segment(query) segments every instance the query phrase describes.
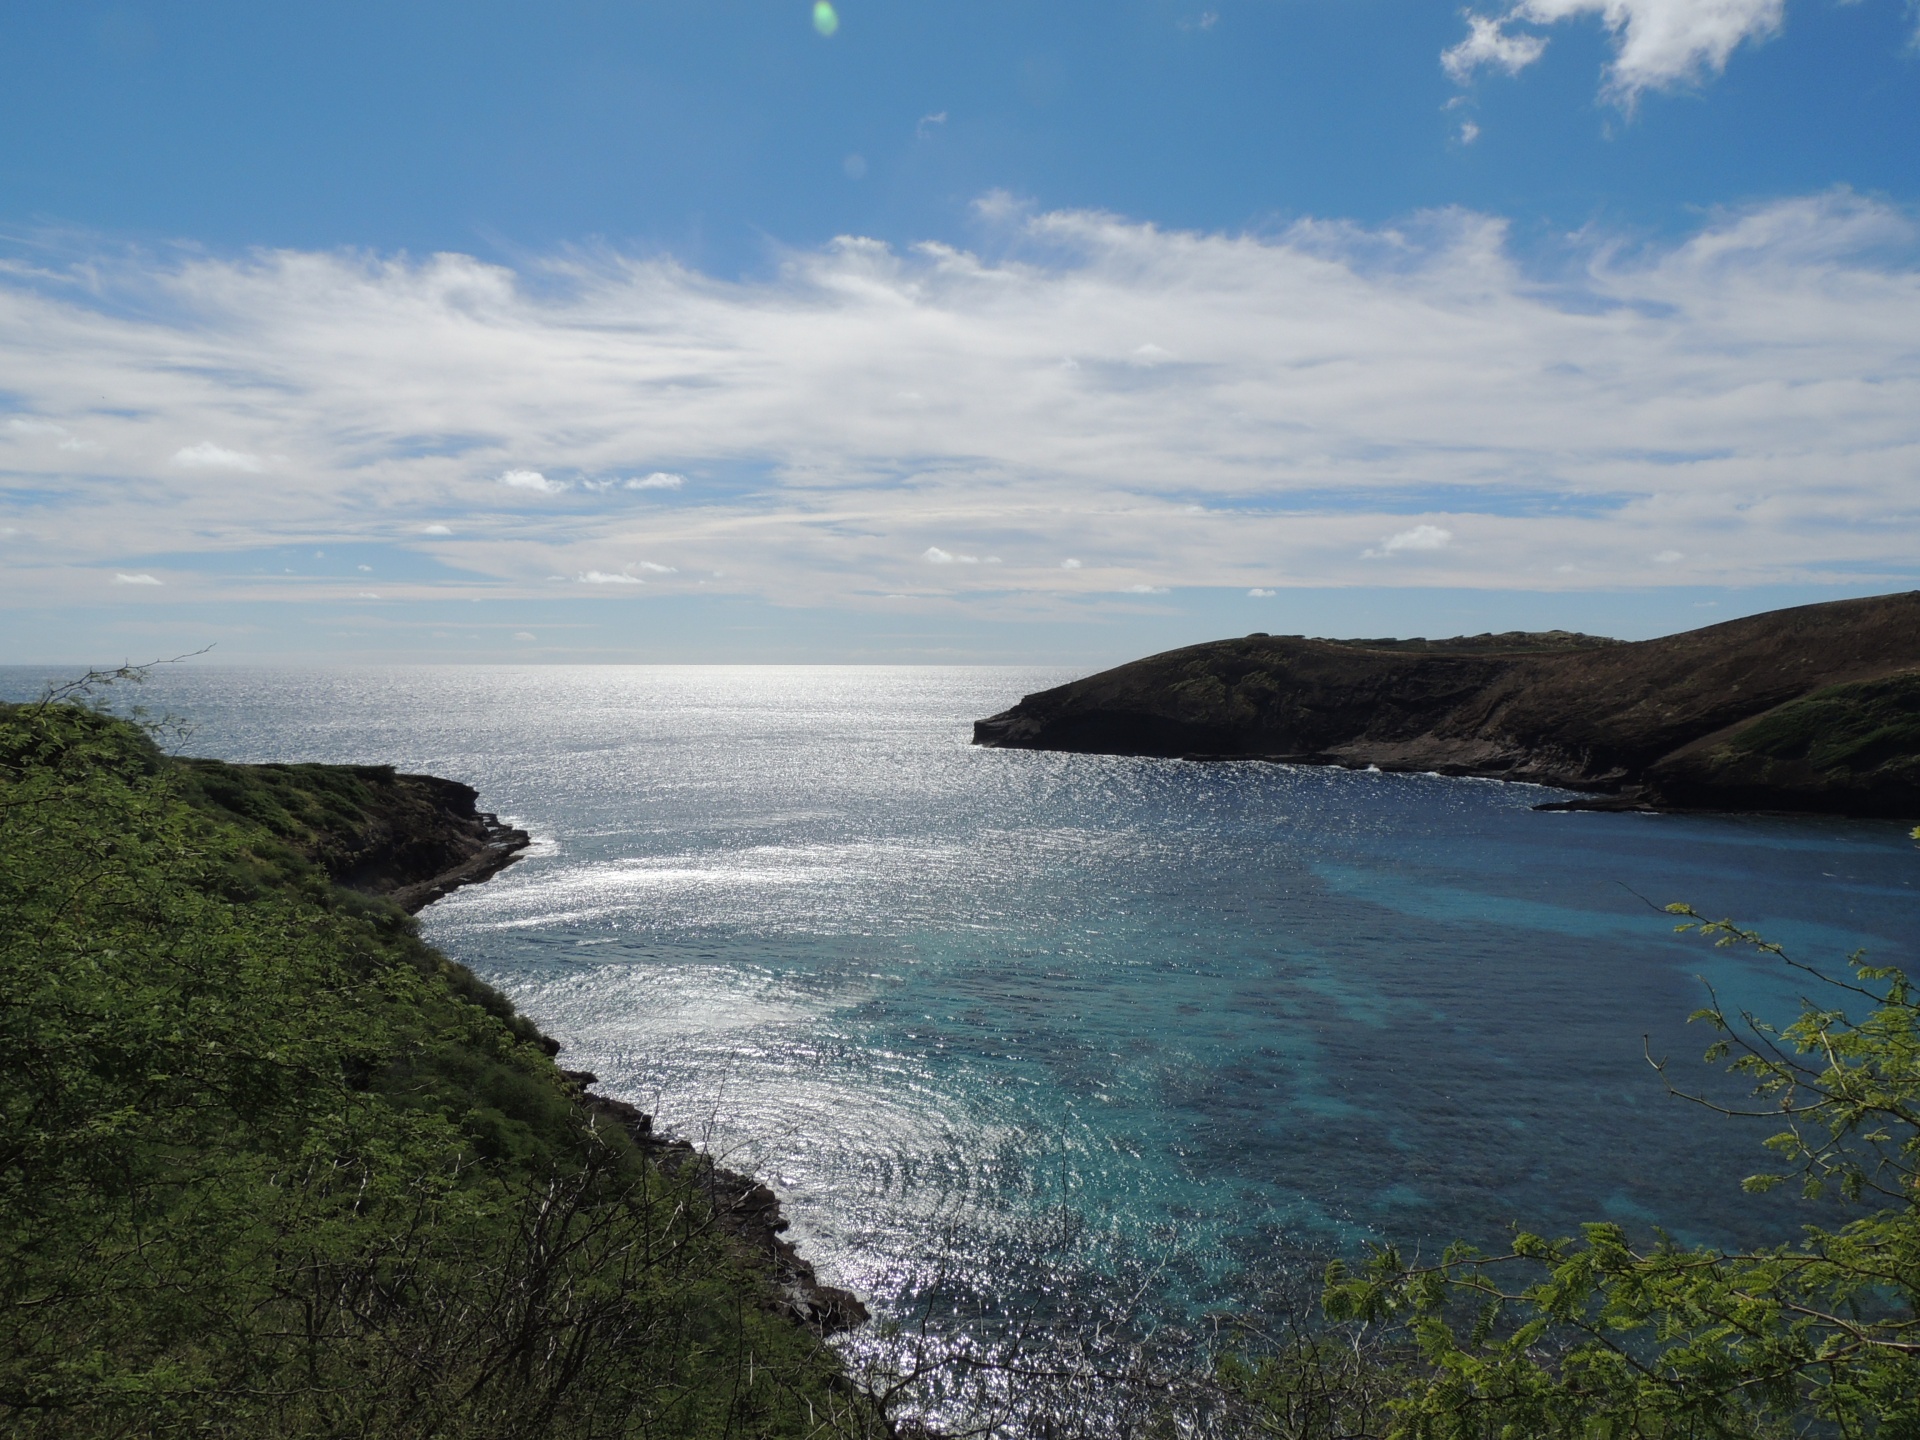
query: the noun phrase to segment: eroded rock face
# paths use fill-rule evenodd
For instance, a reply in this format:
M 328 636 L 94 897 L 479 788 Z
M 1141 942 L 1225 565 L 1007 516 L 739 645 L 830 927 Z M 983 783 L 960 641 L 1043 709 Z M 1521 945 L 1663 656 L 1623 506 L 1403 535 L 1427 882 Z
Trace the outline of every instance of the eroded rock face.
M 1509 778 L 1584 790 L 1670 808 L 1773 808 L 1897 816 L 1920 813 L 1920 592 L 1782 610 L 1651 641 L 1628 643 L 1557 632 L 1410 641 L 1333 641 L 1261 634 L 1166 652 L 1038 694 L 975 725 L 975 742 L 988 746 L 1200 758 L 1255 758 Z

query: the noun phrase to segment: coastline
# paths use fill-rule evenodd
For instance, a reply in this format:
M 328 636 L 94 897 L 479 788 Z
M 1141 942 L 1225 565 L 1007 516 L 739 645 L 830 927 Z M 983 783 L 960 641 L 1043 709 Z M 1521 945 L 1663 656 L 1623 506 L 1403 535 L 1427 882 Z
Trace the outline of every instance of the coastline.
M 476 812 L 484 831 L 482 846 L 471 857 L 448 869 L 421 881 L 400 887 L 387 893 L 387 897 L 410 914 L 416 914 L 430 904 L 464 886 L 485 883 L 516 862 L 532 842 L 526 831 L 507 825 L 492 812 Z
M 1573 791 L 1576 798 L 1538 803 L 1530 807 L 1534 811 L 1698 815 L 1723 814 L 1767 814 L 1800 818 L 1885 818 L 1841 811 L 1693 806 L 1665 803 L 1638 786 L 1615 791 L 1587 790 L 1569 783 L 1521 778 L 1501 772 L 1463 767 L 1385 763 L 1327 755 L 1208 754 L 1192 753 L 1171 757 L 1182 762 L 1200 764 L 1254 763 L 1482 780 Z
M 1543 785 L 1595 797 L 1591 802 L 1555 801 L 1549 808 L 1707 813 L 1788 813 L 1885 820 L 1920 817 L 1920 591 L 1774 611 L 1655 640 L 1619 642 L 1557 632 L 1456 637 L 1449 640 L 1328 640 L 1256 634 L 1165 651 L 1034 694 L 974 724 L 973 742 L 984 747 L 1221 761 L 1242 760 L 1479 778 Z
M 587 1088 L 599 1080 L 592 1073 L 562 1070 L 562 1074 L 580 1087 L 580 1103 L 597 1120 L 618 1126 L 663 1173 L 692 1180 L 709 1202 L 717 1224 L 747 1248 L 770 1278 L 785 1314 L 824 1338 L 854 1329 L 871 1319 L 870 1311 L 853 1292 L 821 1282 L 812 1264 L 783 1235 L 790 1226 L 772 1189 L 749 1174 L 722 1166 L 687 1140 L 654 1129 L 653 1117 L 629 1102 L 593 1093 Z
M 710 1161 L 553 1063 L 559 1047 L 501 994 L 425 939 L 412 913 L 450 889 L 496 874 L 527 848 L 524 833 L 479 810 L 471 787 L 383 767 L 231 764 L 166 755 L 142 727 L 79 705 L 0 706 L 0 803 L 17 822 L 0 828 L 5 935 L 9 1267 L 20 1295 L 9 1328 L 8 1432 L 48 1439 L 146 1429 L 159 1413 L 198 1433 L 265 1434 L 607 1435 L 671 1430 L 690 1439 L 811 1434 L 824 1414 L 848 1440 L 896 1433 L 826 1334 L 864 1319 L 859 1302 L 823 1286 L 788 1241 L 773 1192 Z
M 353 767 L 356 778 L 398 799 L 391 813 L 363 812 L 382 843 L 369 843 L 365 835 L 316 834 L 305 847 L 338 885 L 391 902 L 411 915 L 460 888 L 487 882 L 519 860 L 532 841 L 529 833 L 477 808 L 478 792 L 462 783 L 430 775 L 397 774 L 379 767 Z M 716 1226 L 731 1236 L 769 1282 L 779 1313 L 823 1338 L 854 1329 L 872 1318 L 867 1307 L 853 1292 L 821 1282 L 813 1266 L 784 1235 L 790 1225 L 773 1190 L 753 1176 L 721 1165 L 687 1140 L 655 1129 L 653 1117 L 629 1102 L 592 1092 L 598 1076 L 555 1066 L 574 1091 L 576 1103 L 596 1122 L 617 1127 L 663 1174 L 690 1181 L 708 1201 Z M 408 867 L 423 855 L 454 862 L 423 876 Z M 560 1055 L 563 1045 L 542 1033 L 539 1041 L 550 1057 Z M 289 772 L 295 767 L 222 766 L 226 769 Z M 300 771 L 344 770 L 349 767 L 301 766 Z M 220 762 L 197 761 L 202 774 Z

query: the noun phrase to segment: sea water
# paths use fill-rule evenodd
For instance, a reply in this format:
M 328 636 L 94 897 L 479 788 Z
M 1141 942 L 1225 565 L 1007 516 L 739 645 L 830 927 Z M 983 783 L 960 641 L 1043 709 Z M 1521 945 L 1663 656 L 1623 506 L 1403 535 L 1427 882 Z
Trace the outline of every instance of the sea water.
M 382 763 L 463 779 L 536 842 L 506 873 L 431 906 L 424 930 L 565 1043 L 563 1061 L 775 1187 L 806 1254 L 886 1315 L 926 1313 L 952 1333 L 1046 1306 L 1110 1311 L 1144 1327 L 1249 1307 L 1289 1257 L 1353 1254 L 1372 1241 L 1432 1252 L 1456 1236 L 1494 1247 L 1515 1226 L 1555 1234 L 1600 1217 L 1715 1245 L 1784 1239 L 1808 1217 L 1789 1200 L 1742 1196 L 1738 1179 L 1763 1165 L 1765 1122 L 1728 1120 L 1669 1095 L 1669 1084 L 1726 1097 L 1687 1013 L 1708 1001 L 1789 1018 L 1810 982 L 1769 956 L 1680 936 L 1654 906 L 1676 899 L 1756 927 L 1803 959 L 1841 970 L 1849 951 L 1914 964 L 1920 853 L 1894 823 L 1539 812 L 1556 791 L 1434 776 L 985 750 L 970 746 L 970 722 L 1069 676 L 1039 669 L 608 666 L 267 671 L 186 667 L 158 672 L 139 699 L 196 727 L 186 750 L 233 759 Z M 42 678 L 18 669 L 0 677 L 19 696 Z

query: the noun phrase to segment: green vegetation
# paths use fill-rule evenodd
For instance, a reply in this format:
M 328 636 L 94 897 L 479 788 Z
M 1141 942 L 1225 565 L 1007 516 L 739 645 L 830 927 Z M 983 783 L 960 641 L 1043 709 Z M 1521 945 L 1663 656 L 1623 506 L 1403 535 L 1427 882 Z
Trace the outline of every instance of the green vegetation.
M 1357 1271 L 1331 1266 L 1323 1303 L 1332 1327 L 1302 1334 L 1257 1362 L 1230 1362 L 1226 1380 L 1258 1407 L 1264 1434 L 1291 1437 L 1389 1436 L 1417 1440 L 1611 1440 L 1615 1437 L 1920 1437 L 1920 1001 L 1903 973 L 1853 960 L 1851 975 L 1833 978 L 1798 964 L 1755 934 L 1675 906 L 1686 924 L 1727 944 L 1748 944 L 1807 973 L 1827 998 L 1781 1030 L 1713 1005 L 1694 1016 L 1719 1035 L 1707 1056 L 1754 1082 L 1757 1114 L 1785 1126 L 1767 1141 L 1778 1168 L 1745 1182 L 1755 1192 L 1796 1180 L 1804 1193 L 1849 1206 L 1854 1217 L 1832 1229 L 1809 1227 L 1802 1242 L 1746 1255 L 1687 1248 L 1663 1239 L 1637 1247 L 1617 1224 L 1590 1224 L 1579 1241 L 1518 1235 L 1508 1254 L 1491 1257 L 1456 1247 L 1435 1266 L 1408 1266 L 1396 1250 L 1382 1249 Z
M 391 828 L 394 803 L 414 798 L 400 791 L 392 767 L 309 764 L 237 766 L 209 760 L 183 759 L 177 762 L 183 794 L 208 807 L 217 807 L 260 826 L 333 875 L 345 874 L 371 848 L 375 834 Z
M 293 766 L 238 783 L 230 771 L 169 760 L 140 729 L 73 704 L 0 707 L 0 1341 L 0 1428 L 20 1437 L 771 1437 L 884 1433 L 820 1340 L 771 1311 L 767 1280 L 715 1224 L 700 1190 L 657 1171 L 618 1128 L 595 1122 L 529 1025 L 496 994 L 427 945 L 397 907 L 336 888 L 302 851 L 365 807 L 382 774 Z
M 1727 744 L 1728 751 L 1783 762 L 1803 762 L 1820 772 L 1866 773 L 1891 763 L 1920 774 L 1920 672 L 1907 672 L 1876 680 L 1828 687 L 1775 710 L 1738 732 Z
M 1703 806 L 1843 809 L 1853 813 L 1904 816 L 1914 813 L 1920 793 L 1920 671 L 1911 670 L 1876 679 L 1825 687 L 1768 711 L 1719 740 L 1679 751 L 1656 764 L 1650 773 L 1658 790 L 1668 798 Z

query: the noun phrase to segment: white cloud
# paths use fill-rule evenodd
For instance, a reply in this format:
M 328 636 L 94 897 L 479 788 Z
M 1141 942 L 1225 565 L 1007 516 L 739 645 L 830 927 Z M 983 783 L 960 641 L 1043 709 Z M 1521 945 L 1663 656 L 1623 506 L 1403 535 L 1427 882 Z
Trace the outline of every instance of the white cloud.
M 685 484 L 685 477 L 674 473 L 656 471 L 645 476 L 630 478 L 624 482 L 625 488 L 632 490 L 678 490 Z
M 517 468 L 508 470 L 499 476 L 499 483 L 509 487 L 545 494 L 558 494 L 569 488 L 567 482 L 550 479 L 541 472 L 528 469 Z
M 1062 560 L 1060 564 L 1060 568 L 1068 570 L 1076 570 L 1082 568 L 1082 562 L 1076 558 L 1069 557 Z
M 1686 558 L 1683 552 L 1671 549 L 1666 549 L 1653 556 L 1654 561 L 1659 564 L 1668 565 L 1678 563 Z
M 641 585 L 645 582 L 638 577 L 618 572 L 605 572 L 598 570 L 589 570 L 577 576 L 578 582 L 599 585 Z
M 1460 143 L 1464 145 L 1471 145 L 1481 135 L 1481 129 L 1476 123 L 1470 120 L 1462 121 L 1458 135 Z
M 1381 557 L 1409 551 L 1424 552 L 1445 549 L 1453 539 L 1452 532 L 1434 525 L 1423 523 L 1404 531 L 1399 532 L 1384 540 L 1378 547 L 1362 552 L 1369 557 Z
M 357 570 L 363 573 L 371 573 L 372 567 L 366 564 L 357 564 Z
M 158 586 L 164 583 L 152 575 L 144 572 L 130 573 L 116 573 L 113 583 L 120 584 L 148 586 Z
M 257 473 L 264 468 L 260 457 L 251 453 L 231 449 L 209 442 L 201 442 L 176 451 L 170 460 L 172 464 L 181 468 L 223 470 Z
M 1144 583 L 1136 583 L 1125 588 L 1124 593 L 1133 594 L 1164 594 L 1169 593 L 1167 587 L 1157 587 Z
M 1493 68 L 1512 75 L 1538 60 L 1547 48 L 1545 39 L 1536 35 L 1508 33 L 1501 18 L 1468 13 L 1469 35 L 1442 54 L 1442 66 L 1458 84 L 1468 84 L 1482 68 Z
M 673 574 L 678 573 L 675 567 L 669 566 L 648 561 L 640 561 L 637 568 L 651 573 L 664 574 Z
M 97 452 L 102 448 L 97 442 L 76 436 L 63 425 L 36 417 L 10 417 L 5 424 L 5 432 L 12 435 L 44 439 L 55 439 L 59 450 L 71 453 Z
M 941 565 L 959 564 L 964 565 L 998 565 L 1002 563 L 1000 556 L 990 555 L 983 558 L 971 554 L 951 553 L 937 546 L 930 546 L 922 554 L 921 558 L 928 562 Z
M 916 124 L 916 136 L 923 140 L 929 138 L 936 128 L 946 125 L 948 118 L 948 112 L 944 111 L 923 115 Z
M 358 592 L 357 598 L 374 600 L 378 600 L 382 598 L 378 593 L 372 592 Z
M 1250 598 L 1273 598 L 1276 593 L 1275 589 L 1255 587 L 1250 589 L 1246 592 Z
M 1386 584 L 1540 587 L 1672 583 L 1649 559 L 1682 535 L 1699 537 L 1685 570 L 1698 584 L 1769 585 L 1836 579 L 1906 588 L 1920 543 L 1920 277 L 1914 225 L 1898 210 L 1839 191 L 1724 214 L 1664 248 L 1589 234 L 1523 267 L 1497 217 L 1446 211 L 1383 230 L 1313 220 L 1267 235 L 1175 232 L 1090 212 L 1001 214 L 1021 240 L 1002 261 L 935 244 L 903 251 L 856 238 L 788 255 L 769 279 L 732 283 L 656 259 L 557 257 L 526 276 L 460 256 L 415 260 L 278 252 L 234 260 L 87 257 L 86 286 L 0 273 L 0 389 L 23 416 L 81 416 L 105 448 L 34 514 L 35 542 L 67 568 L 0 572 L 0 598 L 99 585 L 131 533 L 152 554 L 450 538 L 452 524 L 424 520 L 472 504 L 475 478 L 507 475 L 630 476 L 666 493 L 651 456 L 730 479 L 693 503 L 635 505 L 574 487 L 569 503 L 462 508 L 459 576 L 423 579 L 409 595 L 486 583 L 492 596 L 542 596 L 617 557 L 663 555 L 722 590 L 795 604 L 863 606 L 921 585 L 931 564 L 984 614 L 1042 615 L 1035 593 L 1085 598 L 1069 555 L 1173 587 Z M 258 471 L 150 462 L 205 434 L 232 454 L 273 458 Z M 0 481 L 44 489 L 34 444 L 0 444 Z M 1423 524 L 1473 537 L 1439 549 L 1385 548 Z M 932 535 L 962 536 L 1007 564 L 970 563 Z M 1144 336 L 1181 363 L 1135 366 Z
M 1585 17 L 1597 17 L 1613 38 L 1614 56 L 1607 70 L 1605 91 L 1629 107 L 1644 90 L 1673 90 L 1721 73 L 1739 44 L 1768 39 L 1782 28 L 1785 0 L 1520 0 L 1502 17 L 1468 14 L 1469 36 L 1441 56 L 1444 68 L 1459 83 L 1466 84 L 1480 68 L 1494 68 L 1513 74 L 1538 59 L 1547 44 L 1543 35 L 1510 29 L 1515 24 L 1549 25 Z

